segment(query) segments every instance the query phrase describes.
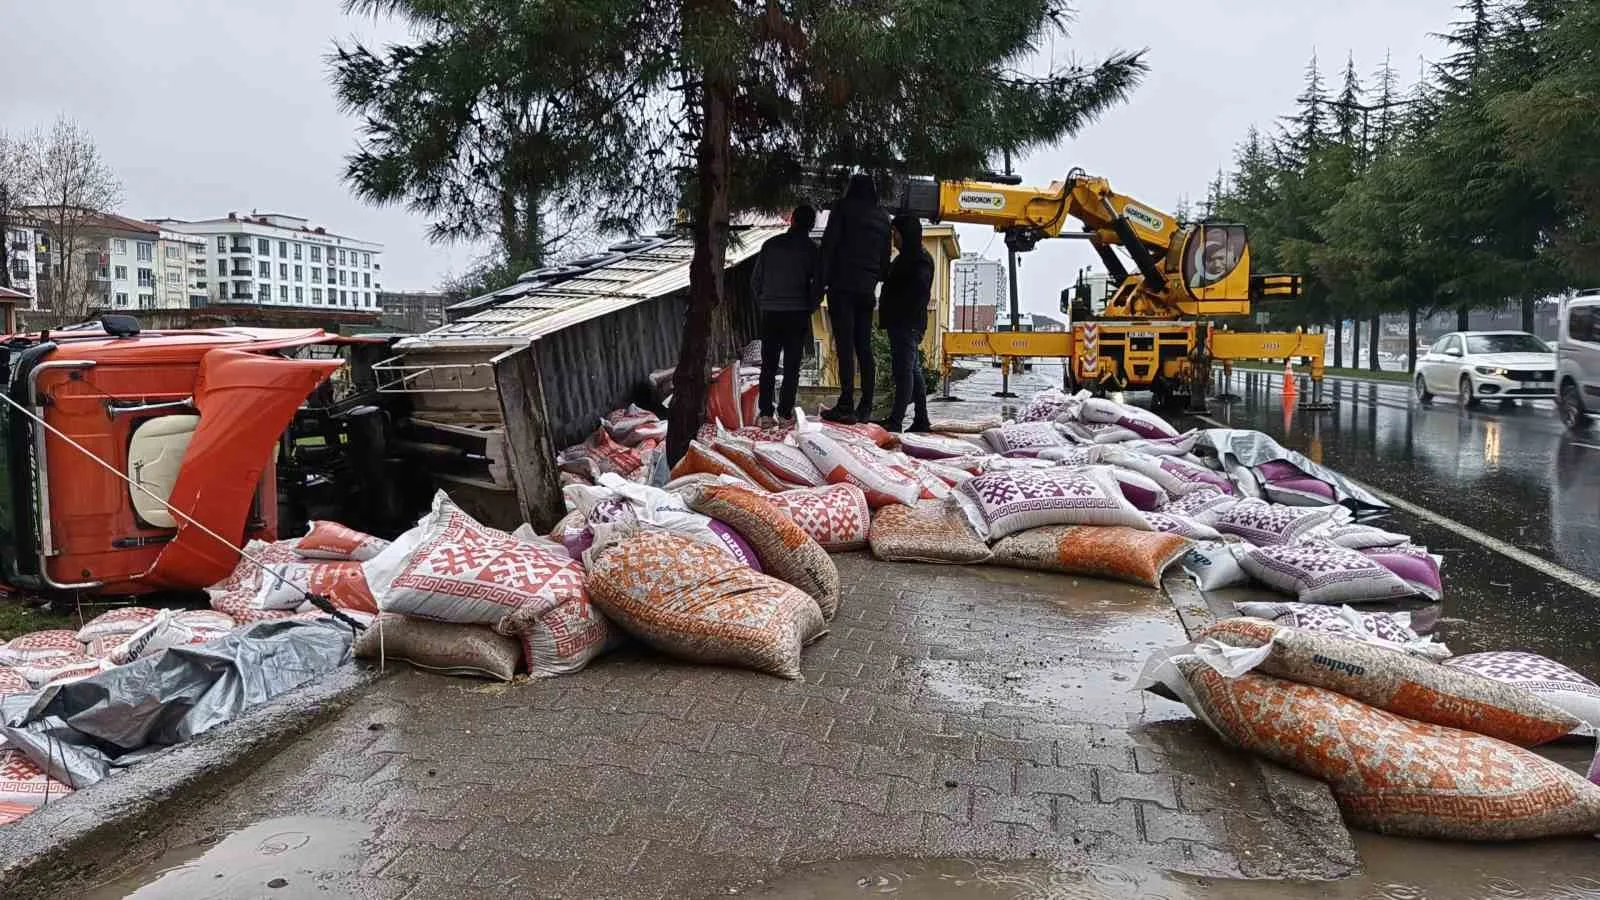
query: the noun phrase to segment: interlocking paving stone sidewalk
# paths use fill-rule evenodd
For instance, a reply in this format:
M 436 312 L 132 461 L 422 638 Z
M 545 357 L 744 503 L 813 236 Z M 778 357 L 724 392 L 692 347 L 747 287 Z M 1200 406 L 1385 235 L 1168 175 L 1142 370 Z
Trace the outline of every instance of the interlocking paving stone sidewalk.
M 325 896 L 674 898 L 719 895 L 808 862 L 838 858 L 950 856 L 1135 863 L 1221 876 L 1323 873 L 1318 849 L 1298 836 L 1295 814 L 1278 813 L 1255 765 L 1220 744 L 1180 706 L 1133 690 L 1149 652 L 1185 640 L 1169 600 L 1158 592 L 1105 582 L 993 568 L 887 564 L 848 554 L 837 557 L 845 598 L 829 635 L 805 651 L 803 683 L 737 670 L 679 664 L 639 649 L 615 653 L 575 676 L 506 687 L 403 670 L 381 681 L 346 711 L 216 797 L 194 797 L 160 829 L 96 862 L 100 874 L 135 868 L 171 848 L 207 843 L 246 825 L 285 816 L 316 816 L 372 827 L 359 859 L 316 876 Z

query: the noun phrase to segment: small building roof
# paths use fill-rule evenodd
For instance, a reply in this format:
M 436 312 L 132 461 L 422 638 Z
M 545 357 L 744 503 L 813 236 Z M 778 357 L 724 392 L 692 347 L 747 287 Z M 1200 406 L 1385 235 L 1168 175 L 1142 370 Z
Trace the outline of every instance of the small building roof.
M 16 303 L 31 301 L 31 295 L 25 292 L 5 287 L 0 287 L 0 303 Z

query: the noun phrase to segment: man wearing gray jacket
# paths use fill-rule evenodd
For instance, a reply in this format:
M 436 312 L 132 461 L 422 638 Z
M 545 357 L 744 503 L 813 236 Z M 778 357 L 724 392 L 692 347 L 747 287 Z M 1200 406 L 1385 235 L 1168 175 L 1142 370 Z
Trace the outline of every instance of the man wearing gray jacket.
M 759 412 L 763 425 L 771 425 L 775 413 L 787 420 L 793 418 L 802 358 L 806 345 L 812 341 L 811 317 L 817 306 L 813 285 L 818 263 L 818 247 L 809 235 L 816 221 L 816 211 L 806 204 L 794 208 L 789 228 L 785 233 L 767 240 L 759 253 L 752 277 L 752 287 L 761 316 L 762 363 L 759 384 Z M 783 383 L 776 410 L 774 406 L 774 383 L 782 359 Z

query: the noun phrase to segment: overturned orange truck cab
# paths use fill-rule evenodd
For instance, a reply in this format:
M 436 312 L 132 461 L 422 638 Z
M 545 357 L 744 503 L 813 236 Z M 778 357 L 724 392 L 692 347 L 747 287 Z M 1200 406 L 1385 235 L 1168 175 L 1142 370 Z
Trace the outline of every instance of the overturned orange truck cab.
M 0 579 L 15 589 L 126 594 L 203 588 L 224 578 L 239 560 L 236 548 L 251 538 L 278 537 L 286 503 L 298 524 L 320 508 L 372 510 L 371 519 L 383 519 L 383 498 L 352 504 L 350 492 L 382 493 L 384 414 L 348 388 L 341 399 L 328 379 L 343 368 L 349 349 L 363 341 L 312 329 L 227 328 L 165 332 L 140 331 L 135 319 L 109 316 L 102 322 L 39 334 L 10 336 L 0 347 L 9 401 L 0 406 Z

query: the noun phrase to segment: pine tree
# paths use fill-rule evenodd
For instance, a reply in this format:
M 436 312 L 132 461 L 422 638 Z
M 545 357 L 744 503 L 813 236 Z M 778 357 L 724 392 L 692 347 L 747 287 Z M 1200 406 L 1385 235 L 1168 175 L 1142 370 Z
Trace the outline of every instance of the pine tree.
M 1358 170 L 1362 167 L 1368 147 L 1367 113 L 1363 103 L 1364 93 L 1355 68 L 1354 58 L 1352 53 L 1348 58 L 1339 97 L 1332 103 L 1335 134 L 1338 144 L 1348 149 L 1353 170 Z
M 1317 56 L 1314 52 L 1306 68 L 1305 85 L 1302 92 L 1296 99 L 1297 109 L 1296 113 L 1285 118 L 1284 148 L 1292 165 L 1303 167 L 1326 142 L 1326 123 L 1328 102 Z
M 1396 110 L 1401 98 L 1397 94 L 1398 76 L 1393 66 L 1391 54 L 1386 51 L 1383 63 L 1375 74 L 1376 90 L 1371 128 L 1367 143 L 1370 157 L 1381 157 L 1389 151 L 1397 138 L 1401 116 Z

